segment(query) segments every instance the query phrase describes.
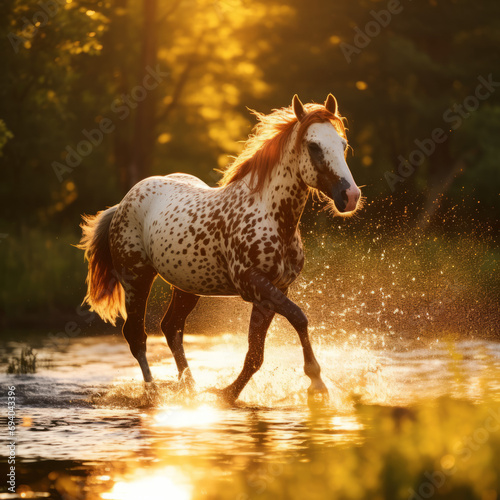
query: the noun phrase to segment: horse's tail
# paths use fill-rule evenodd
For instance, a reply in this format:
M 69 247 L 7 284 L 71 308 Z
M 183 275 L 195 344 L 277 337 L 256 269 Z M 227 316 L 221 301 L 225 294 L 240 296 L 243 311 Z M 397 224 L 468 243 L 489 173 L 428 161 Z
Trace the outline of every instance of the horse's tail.
M 83 216 L 84 221 L 81 225 L 83 235 L 77 247 L 85 251 L 85 258 L 88 262 L 88 274 L 86 279 L 87 287 L 87 293 L 82 304 L 86 303 L 90 306 L 90 310 L 97 312 L 102 319 L 114 325 L 119 314 L 126 319 L 124 291 L 122 286 L 118 280 L 113 266 L 109 240 L 109 231 L 112 218 L 118 207 L 117 205 L 99 212 L 94 216 Z

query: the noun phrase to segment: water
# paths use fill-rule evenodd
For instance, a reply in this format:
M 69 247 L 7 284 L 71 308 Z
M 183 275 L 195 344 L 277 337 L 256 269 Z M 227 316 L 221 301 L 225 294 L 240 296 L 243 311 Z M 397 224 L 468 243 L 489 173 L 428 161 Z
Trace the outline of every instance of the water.
M 319 406 L 309 407 L 306 396 L 308 380 L 303 373 L 301 351 L 295 338 L 272 333 L 267 344 L 265 364 L 243 391 L 238 406 L 224 407 L 206 390 L 212 387 L 222 387 L 232 381 L 241 368 L 246 351 L 246 336 L 228 334 L 215 336 L 185 335 L 186 351 L 197 386 L 197 396 L 189 398 L 178 385 L 173 360 L 163 337 L 149 336 L 148 355 L 156 382 L 153 387 L 145 388 L 137 365 L 120 335 L 94 336 L 75 338 L 54 350 L 46 338 L 38 338 L 36 349 L 41 367 L 35 375 L 0 375 L 2 407 L 6 408 L 7 386 L 15 385 L 17 412 L 17 494 L 8 493 L 4 484 L 0 485 L 0 498 L 109 499 L 172 498 L 176 499 L 219 498 L 213 491 L 221 491 L 243 477 L 246 484 L 234 491 L 246 491 L 232 498 L 257 498 L 282 474 L 284 465 L 290 461 L 307 463 L 321 450 L 340 447 L 357 447 L 362 443 L 368 422 L 361 419 L 355 409 L 358 403 L 397 409 L 418 405 L 422 400 L 450 395 L 478 403 L 487 391 L 490 396 L 500 394 L 500 344 L 483 340 L 449 343 L 434 341 L 423 347 L 372 349 L 353 344 L 335 345 L 325 337 L 313 339 L 330 395 L 330 402 Z M 4 343 L 0 355 L 4 361 L 32 339 L 16 337 Z M 6 432 L 7 422 L 3 412 L 1 426 Z

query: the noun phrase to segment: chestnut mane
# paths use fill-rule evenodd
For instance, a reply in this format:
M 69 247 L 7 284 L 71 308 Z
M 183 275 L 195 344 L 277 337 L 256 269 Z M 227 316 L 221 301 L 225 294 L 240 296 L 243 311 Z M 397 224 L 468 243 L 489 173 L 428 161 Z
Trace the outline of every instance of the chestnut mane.
M 278 163 L 298 121 L 291 107 L 273 110 L 268 116 L 255 111 L 251 112 L 257 117 L 258 122 L 246 143 L 243 152 L 224 170 L 222 178 L 218 185 L 225 186 L 242 179 L 250 173 L 250 185 L 253 193 L 262 192 L 267 180 L 271 178 L 274 168 Z M 331 122 L 342 137 L 346 139 L 346 132 L 343 117 L 338 114 L 334 115 L 322 105 L 316 104 L 306 104 L 304 107 L 307 113 L 301 120 L 294 147 L 296 151 L 300 151 L 301 144 L 308 127 L 314 123 L 320 123 Z

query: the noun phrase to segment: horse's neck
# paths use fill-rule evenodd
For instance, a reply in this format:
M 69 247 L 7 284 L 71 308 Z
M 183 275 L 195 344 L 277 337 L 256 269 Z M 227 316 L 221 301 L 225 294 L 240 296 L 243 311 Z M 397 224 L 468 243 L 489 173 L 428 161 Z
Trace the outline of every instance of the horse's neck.
M 290 153 L 284 154 L 282 158 L 275 168 L 270 180 L 263 190 L 262 197 L 269 206 L 268 211 L 273 215 L 278 211 L 277 220 L 283 237 L 288 240 L 294 236 L 306 203 L 309 190 L 306 184 L 302 180 L 298 172 L 298 159 Z

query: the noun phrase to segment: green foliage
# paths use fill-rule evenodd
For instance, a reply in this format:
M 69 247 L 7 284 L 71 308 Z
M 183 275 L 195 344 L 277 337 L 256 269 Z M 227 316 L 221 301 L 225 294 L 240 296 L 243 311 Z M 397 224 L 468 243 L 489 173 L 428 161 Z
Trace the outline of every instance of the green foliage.
M 26 223 L 72 224 L 81 211 L 93 212 L 120 200 L 132 181 L 130 168 L 138 169 L 139 178 L 153 173 L 190 172 L 213 184 L 217 178 L 211 171 L 227 163 L 229 155 L 238 153 L 252 123 L 245 106 L 266 111 L 289 104 L 291 96 L 298 91 L 304 100 L 322 101 L 330 90 L 338 96 L 342 112 L 349 116 L 355 156 L 349 161 L 358 181 L 368 186 L 364 192 L 372 199 L 391 192 L 383 176 L 386 170 L 397 170 L 399 154 L 406 158 L 416 148 L 414 140 L 428 138 L 436 127 L 449 128 L 442 114 L 474 93 L 478 78 L 492 73 L 499 54 L 500 41 L 495 23 L 500 9 L 494 0 L 483 1 L 480 8 L 470 0 L 444 0 L 428 2 L 403 2 L 399 11 L 347 61 L 342 46 L 355 44 L 356 27 L 363 32 L 375 13 L 387 9 L 387 3 L 367 1 L 259 2 L 205 0 L 156 6 L 152 1 L 111 4 L 95 0 L 51 1 L 52 9 L 48 14 L 37 1 L 8 0 L 0 9 L 0 34 L 8 42 L 0 48 L 5 70 L 0 77 L 0 115 L 15 138 L 5 144 L 0 192 L 3 218 L 16 218 L 16 189 L 22 189 L 25 200 L 21 209 Z M 423 195 L 460 161 L 466 162 L 466 173 L 454 181 L 451 192 L 456 199 L 470 192 L 490 205 L 497 198 L 490 178 L 498 175 L 493 167 L 500 151 L 496 139 L 500 93 L 494 92 L 407 181 L 402 187 Z M 112 120 L 114 128 L 59 181 L 53 170 L 53 162 L 64 163 L 68 157 L 67 147 L 75 148 L 104 116 Z M 140 102 L 132 100 L 124 119 L 112 110 L 143 81 L 147 65 L 155 61 L 168 76 Z M 9 135 L 0 131 L 0 147 Z M 152 22 L 148 32 L 145 22 Z
M 7 374 L 29 374 L 36 373 L 37 369 L 37 354 L 33 352 L 33 350 L 30 346 L 22 349 L 19 357 L 12 357 L 9 362 L 7 369 Z
M 19 321 L 27 320 L 31 314 L 46 316 L 68 312 L 74 312 L 85 294 L 85 283 L 86 269 L 83 259 L 83 253 L 72 246 L 77 243 L 79 238 L 76 233 L 54 234 L 43 232 L 39 230 L 26 228 L 18 234 L 9 234 L 7 238 L 0 240 L 0 277 L 2 284 L 0 291 L 0 315 L 9 320 L 15 318 Z

